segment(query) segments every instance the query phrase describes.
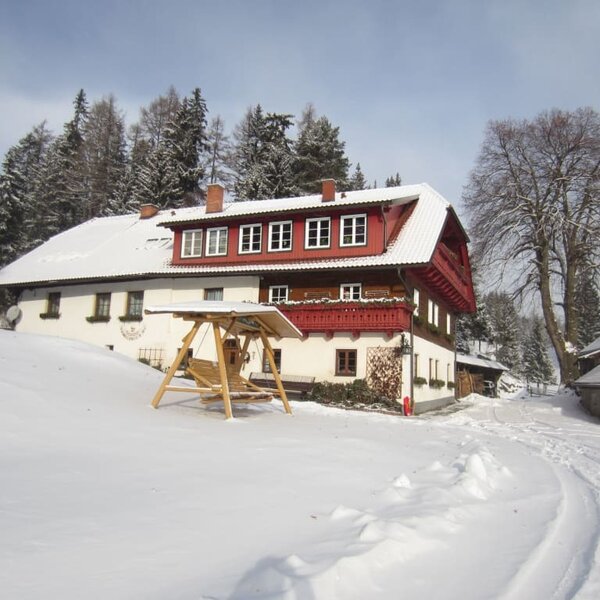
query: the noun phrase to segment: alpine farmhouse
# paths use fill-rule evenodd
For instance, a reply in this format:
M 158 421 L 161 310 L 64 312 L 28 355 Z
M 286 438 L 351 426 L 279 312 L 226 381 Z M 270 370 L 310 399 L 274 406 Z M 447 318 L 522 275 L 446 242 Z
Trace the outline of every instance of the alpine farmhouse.
M 317 380 L 343 382 L 372 377 L 383 353 L 401 362 L 402 381 L 397 398 L 412 397 L 416 414 L 449 403 L 454 399 L 455 365 L 454 331 L 457 314 L 476 310 L 467 246 L 468 238 L 450 204 L 427 184 L 347 192 L 336 192 L 334 180 L 325 180 L 320 195 L 280 199 L 226 203 L 222 186 L 210 185 L 205 206 L 161 211 L 152 205 L 143 205 L 139 214 L 93 219 L 58 235 L 0 271 L 0 286 L 17 290 L 21 315 L 15 327 L 17 331 L 73 338 L 101 346 L 164 368 L 174 360 L 186 326 L 167 315 L 144 315 L 144 306 L 199 300 L 245 301 L 275 304 L 305 336 L 300 340 L 282 340 L 273 344 L 279 369 L 283 375 L 311 375 Z M 199 336 L 190 352 L 201 358 L 213 358 L 211 336 Z M 260 350 L 250 347 L 245 373 L 266 371 Z

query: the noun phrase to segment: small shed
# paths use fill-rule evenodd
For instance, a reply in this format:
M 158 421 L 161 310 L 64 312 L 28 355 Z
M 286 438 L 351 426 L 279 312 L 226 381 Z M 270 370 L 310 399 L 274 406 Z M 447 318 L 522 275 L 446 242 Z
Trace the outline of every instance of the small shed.
M 457 353 L 456 357 L 457 373 L 457 398 L 464 397 L 471 393 L 476 393 L 495 397 L 497 395 L 498 381 L 502 373 L 510 369 L 498 362 L 482 356 L 468 355 Z
M 574 383 L 581 398 L 582 405 L 593 415 L 600 417 L 600 364 L 575 381 Z
M 191 326 L 189 333 L 183 338 L 181 347 L 152 401 L 152 406 L 157 409 L 164 392 L 198 392 L 204 403 L 223 402 L 226 418 L 233 418 L 232 403 L 240 402 L 247 403 L 270 401 L 275 393 L 279 396 L 287 413 L 291 415 L 291 409 L 276 366 L 274 355 L 269 338 L 302 338 L 302 333 L 275 307 L 243 302 L 209 301 L 197 301 L 155 306 L 150 306 L 145 311 L 147 315 L 170 313 L 175 317 L 188 322 Z M 205 323 L 213 330 L 216 353 L 216 361 L 193 359 L 189 360 L 186 371 L 196 381 L 196 387 L 169 385 L 186 356 L 189 348 L 200 329 Z M 277 390 L 265 390 L 241 376 L 240 371 L 252 340 L 261 341 L 275 381 Z
M 590 371 L 600 364 L 600 337 L 599 337 L 582 349 L 578 354 L 578 361 L 580 372 L 584 374 Z

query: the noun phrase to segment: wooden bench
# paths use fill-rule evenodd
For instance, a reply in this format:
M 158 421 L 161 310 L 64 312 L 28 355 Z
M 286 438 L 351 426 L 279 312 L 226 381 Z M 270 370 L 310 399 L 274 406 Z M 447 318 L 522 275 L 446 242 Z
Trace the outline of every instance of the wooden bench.
M 315 383 L 315 377 L 311 376 L 279 374 L 286 393 L 293 393 L 298 394 L 304 397 L 311 391 Z M 264 372 L 252 372 L 249 377 L 250 381 L 261 388 L 276 389 L 275 381 L 272 373 Z

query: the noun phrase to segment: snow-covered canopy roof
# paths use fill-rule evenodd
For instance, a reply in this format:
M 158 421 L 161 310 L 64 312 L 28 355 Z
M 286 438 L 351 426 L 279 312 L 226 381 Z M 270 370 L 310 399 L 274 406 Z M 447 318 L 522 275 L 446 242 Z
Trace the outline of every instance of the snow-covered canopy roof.
M 576 386 L 581 387 L 600 387 L 600 364 L 593 369 L 578 379 L 574 382 Z
M 248 302 L 214 301 L 193 301 L 151 306 L 145 309 L 146 314 L 159 314 L 170 313 L 178 317 L 189 317 L 201 319 L 206 319 L 213 317 L 236 318 L 238 326 L 230 330 L 236 333 L 254 330 L 254 322 L 260 323 L 266 331 L 278 337 L 285 338 L 302 338 L 302 334 L 276 307 L 256 304 Z
M 589 357 L 596 354 L 600 353 L 600 336 L 598 338 L 585 347 L 580 351 L 578 356 L 580 359 L 583 358 Z
M 456 361 L 458 364 L 462 364 L 500 371 L 510 371 L 507 367 L 496 361 L 478 356 L 468 355 L 457 353 L 456 357 Z
M 191 275 L 226 274 L 248 274 L 269 271 L 298 271 L 305 270 L 419 265 L 428 263 L 441 236 L 451 205 L 426 183 L 396 187 L 347 192 L 344 199 L 336 193 L 336 200 L 326 204 L 328 208 L 374 203 L 404 204 L 417 200 L 415 208 L 399 234 L 384 253 L 370 256 L 278 263 L 211 264 L 188 266 L 173 266 L 171 262 L 173 247 L 173 233 L 164 225 L 194 221 L 212 217 L 206 214 L 204 207 L 187 208 L 160 212 L 152 218 L 140 219 L 138 214 L 93 219 L 57 235 L 29 253 L 0 270 L 0 286 L 19 286 L 60 282 L 73 282 L 105 279 L 167 277 Z M 317 206 L 323 208 L 320 195 L 285 199 L 241 202 L 226 205 L 225 211 L 214 216 L 229 218 L 270 213 L 280 215 L 285 212 L 306 211 Z

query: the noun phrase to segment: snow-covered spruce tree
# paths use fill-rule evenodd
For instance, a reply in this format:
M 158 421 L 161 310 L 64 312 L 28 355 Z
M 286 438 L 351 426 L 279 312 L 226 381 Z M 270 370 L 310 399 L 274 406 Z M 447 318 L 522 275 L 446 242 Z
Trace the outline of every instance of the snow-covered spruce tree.
M 554 382 L 554 372 L 547 348 L 547 340 L 542 319 L 538 316 L 534 316 L 531 321 L 531 325 L 530 330 L 523 340 L 523 357 L 522 374 L 529 383 L 544 384 L 548 384 Z
M 301 193 L 315 194 L 320 192 L 322 179 L 336 179 L 338 190 L 348 190 L 348 184 L 350 163 L 345 154 L 345 142 L 340 140 L 338 127 L 334 127 L 326 117 L 317 118 L 314 107 L 309 104 L 304 111 L 298 125 L 298 134 L 295 146 L 296 159 L 294 168 L 295 176 L 295 184 Z
M 161 143 L 149 153 L 139 171 L 137 185 L 135 191 L 137 204 L 153 203 L 162 209 L 169 208 L 180 208 L 183 204 L 183 196 L 175 166 L 168 148 L 165 143 Z
M 367 189 L 368 185 L 360 166 L 360 163 L 357 163 L 355 170 L 352 176 L 349 181 L 348 187 L 349 191 L 357 191 Z
M 287 130 L 291 125 L 291 115 L 272 113 L 264 114 L 261 105 L 249 109 L 241 123 L 234 130 L 234 147 L 231 154 L 230 167 L 233 173 L 234 181 L 233 190 L 237 200 L 258 200 L 276 197 L 277 198 L 292 195 L 295 191 L 292 168 L 293 154 L 291 142 L 287 136 Z
M 494 121 L 489 123 L 482 148 L 464 195 L 464 201 L 470 217 L 475 253 L 484 258 L 489 271 L 513 278 L 516 272 L 520 277 L 513 290 L 517 294 L 533 291 L 539 298 L 546 328 L 559 362 L 561 382 L 570 383 L 576 374 L 576 355 L 571 349 L 576 346 L 578 336 L 576 286 L 578 275 L 589 263 L 597 264 L 600 259 L 600 199 L 598 182 L 600 173 L 600 115 L 589 107 L 569 112 L 557 110 L 542 113 L 531 121 Z
M 211 120 L 207 133 L 207 150 L 204 156 L 204 167 L 206 175 L 206 181 L 211 184 L 218 183 L 227 189 L 230 189 L 232 184 L 232 175 L 228 165 L 230 161 L 230 156 L 232 148 L 229 138 L 225 132 L 225 124 L 219 115 Z
M 169 155 L 174 164 L 178 179 L 178 185 L 182 193 L 182 205 L 187 206 L 193 206 L 198 204 L 202 198 L 201 185 L 205 176 L 204 163 L 200 160 L 207 149 L 206 115 L 207 111 L 206 103 L 201 94 L 201 89 L 194 89 L 190 98 L 184 97 L 175 116 L 168 125 L 165 134 L 165 144 L 169 151 Z
M 504 292 L 491 292 L 485 296 L 484 300 L 490 319 L 492 336 L 496 349 L 496 359 L 510 369 L 519 368 L 520 362 L 521 332 L 518 314 L 511 296 Z
M 126 148 L 124 119 L 122 114 L 117 108 L 115 98 L 111 95 L 92 104 L 84 128 L 84 149 L 89 179 L 89 192 L 86 218 L 115 214 L 116 203 L 115 197 L 126 172 Z
M 481 299 L 477 284 L 474 288 L 477 309 L 475 313 L 469 314 L 461 314 L 456 321 L 456 346 L 458 351 L 466 354 L 470 354 L 474 350 L 479 353 L 482 349 L 482 343 L 491 342 L 493 338 L 490 317 L 486 304 Z
M 8 264 L 33 247 L 33 242 L 31 238 L 30 223 L 36 209 L 35 204 L 36 200 L 33 195 L 33 184 L 38 169 L 43 159 L 52 138 L 44 123 L 35 127 L 14 146 L 9 149 L 5 156 L 0 175 L 0 266 Z
M 578 321 L 578 327 L 577 348 L 582 349 L 600 336 L 600 296 L 597 276 L 595 277 L 594 271 L 591 267 L 582 271 L 578 278 L 575 292 Z
M 401 185 L 401 178 L 398 172 L 396 172 L 396 174 L 387 178 L 385 182 L 385 187 L 396 187 Z

